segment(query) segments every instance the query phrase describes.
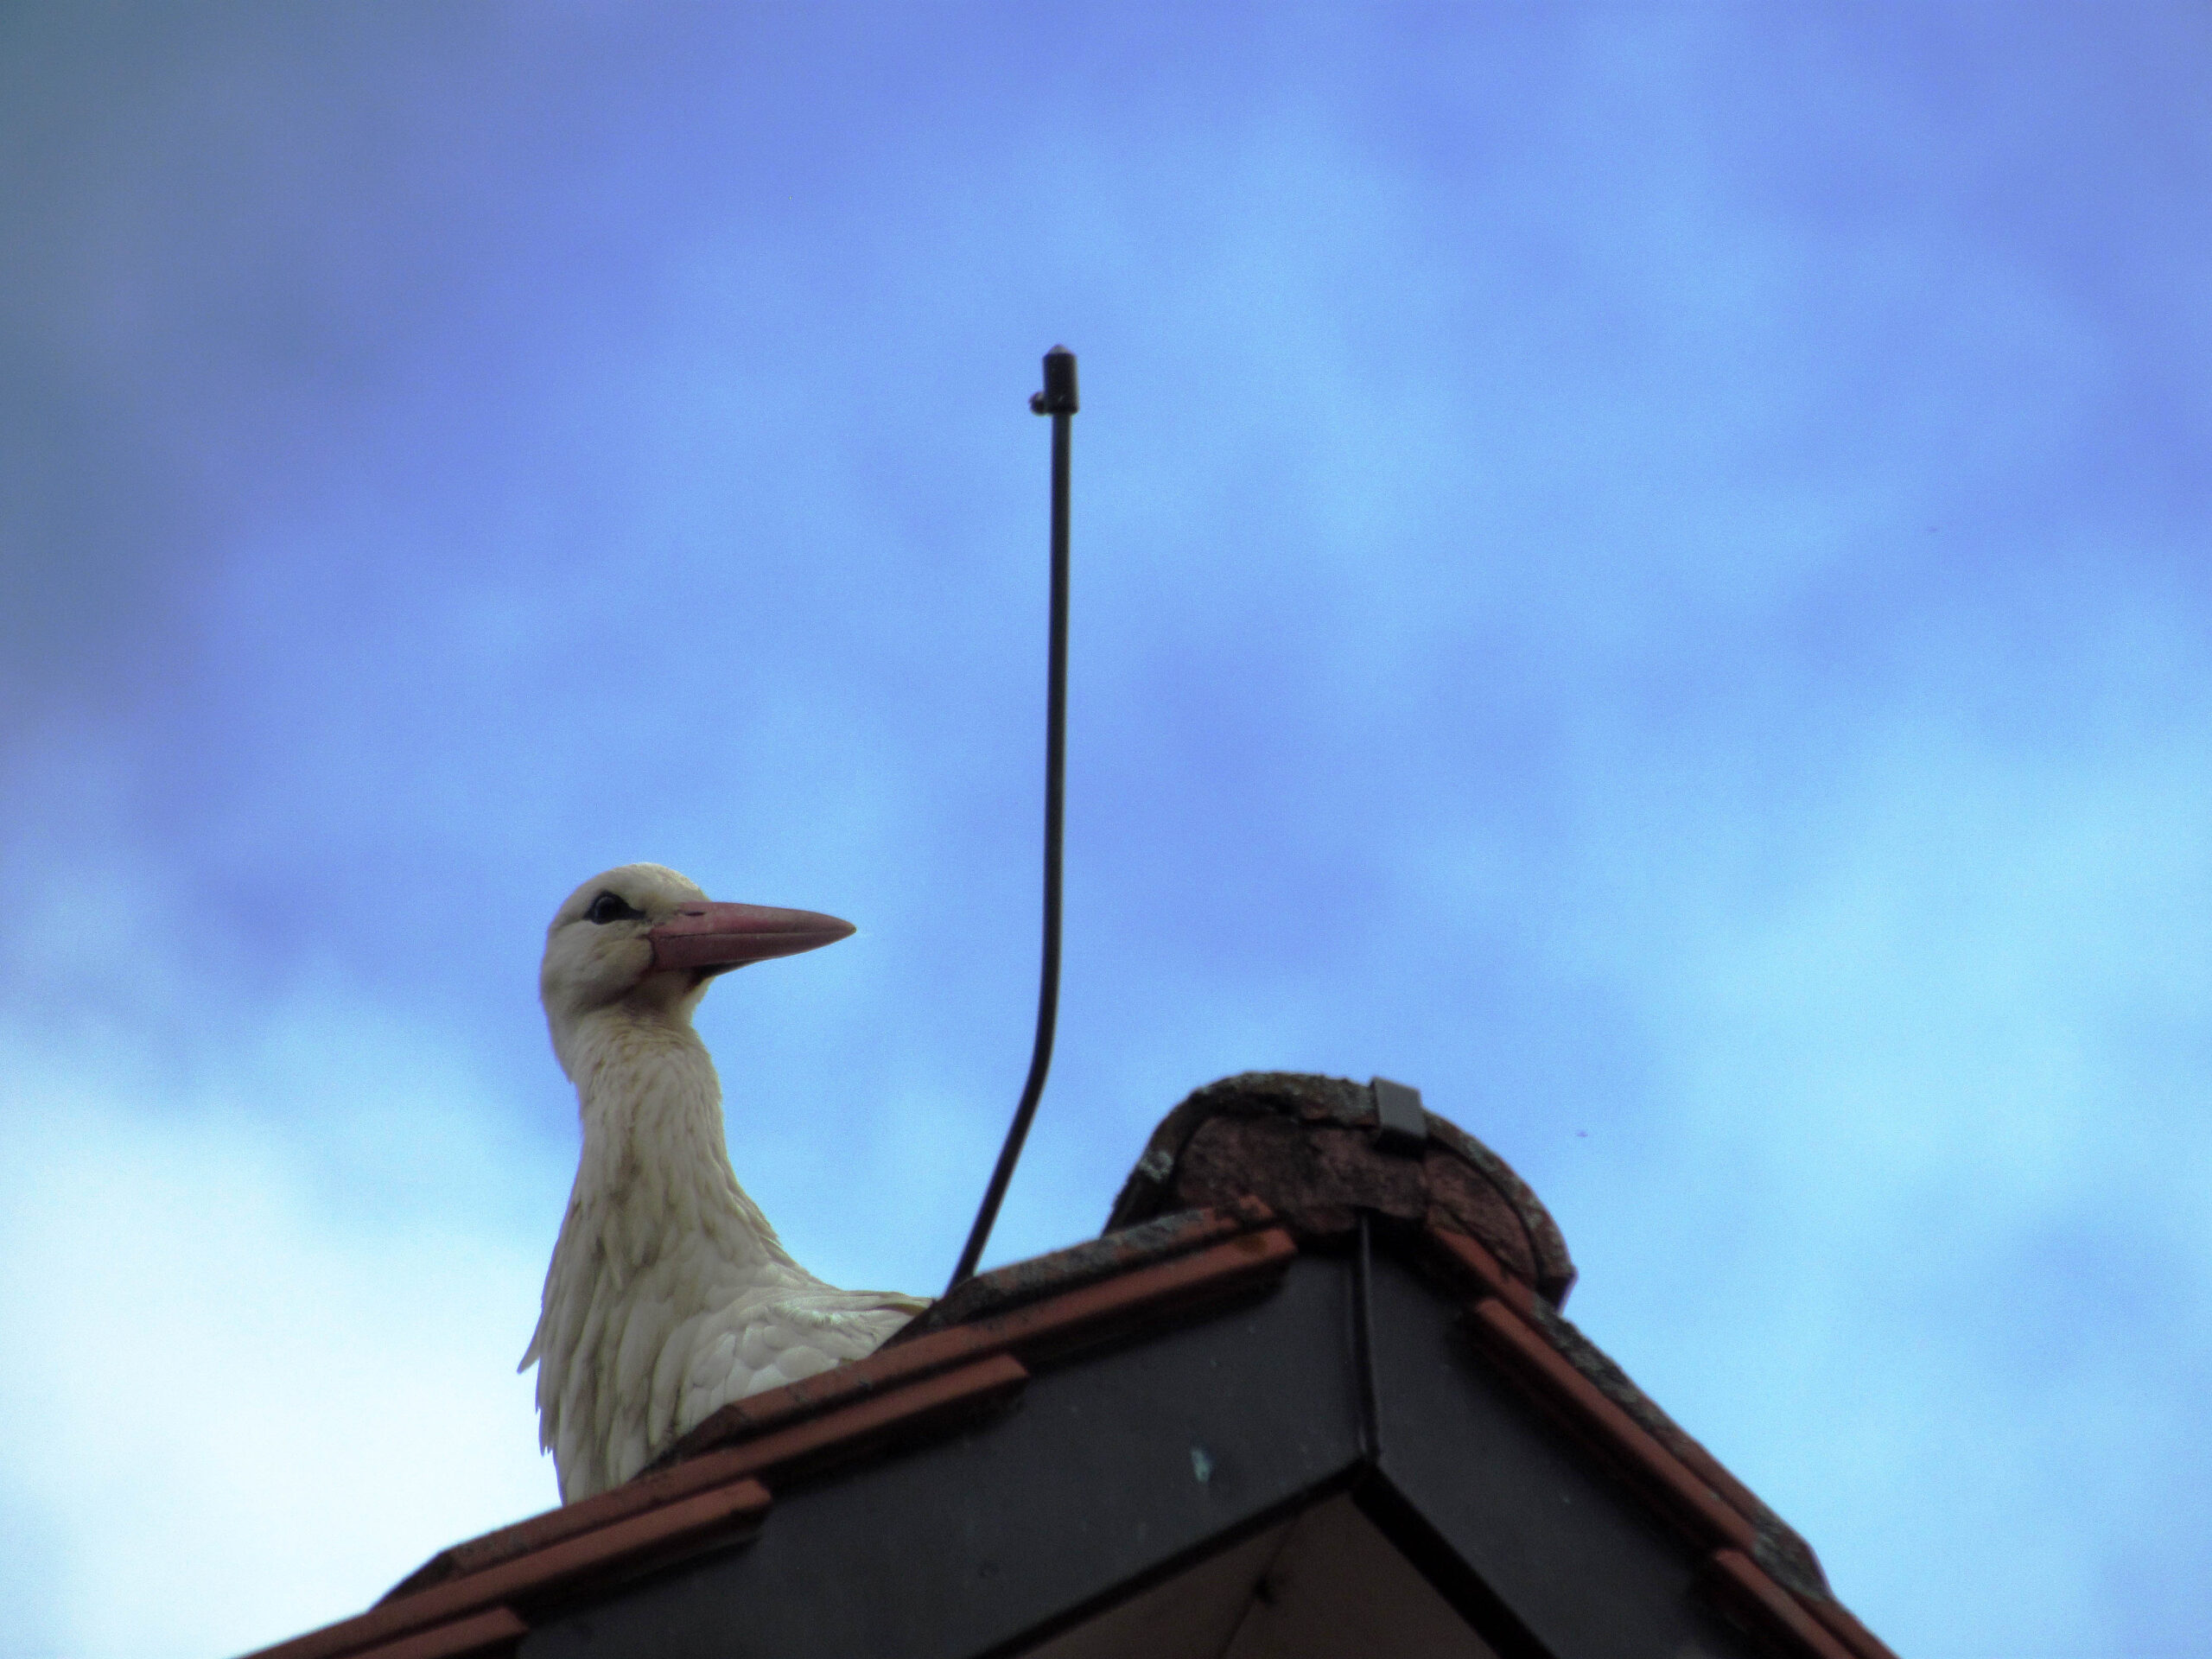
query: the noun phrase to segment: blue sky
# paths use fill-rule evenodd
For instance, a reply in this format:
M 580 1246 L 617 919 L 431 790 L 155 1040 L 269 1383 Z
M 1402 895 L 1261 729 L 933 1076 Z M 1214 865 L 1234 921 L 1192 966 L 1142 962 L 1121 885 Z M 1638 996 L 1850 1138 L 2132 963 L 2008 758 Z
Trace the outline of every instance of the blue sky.
M 0 25 L 0 1656 L 219 1654 L 353 1611 L 435 1548 L 553 1502 L 518 1357 L 573 1166 L 575 1122 L 533 996 L 543 921 L 584 875 L 633 858 L 674 863 L 718 895 L 849 916 L 857 938 L 721 982 L 701 1020 L 725 1075 L 735 1165 L 803 1261 L 840 1282 L 934 1290 L 955 1255 L 1025 1067 L 1033 992 L 1046 429 L 1025 408 L 1046 346 L 1080 353 L 1066 979 L 1059 1062 L 992 1253 L 1003 1260 L 1090 1235 L 1153 1122 L 1197 1084 L 1254 1066 L 1401 1077 L 1514 1161 L 1557 1213 L 1584 1273 L 1570 1308 L 1591 1335 L 1814 1541 L 1840 1593 L 1908 1659 L 2201 1653 L 2212 1590 L 2212 576 L 2207 576 L 2212 24 L 2196 5 L 1661 5 L 922 7 L 16 7 Z

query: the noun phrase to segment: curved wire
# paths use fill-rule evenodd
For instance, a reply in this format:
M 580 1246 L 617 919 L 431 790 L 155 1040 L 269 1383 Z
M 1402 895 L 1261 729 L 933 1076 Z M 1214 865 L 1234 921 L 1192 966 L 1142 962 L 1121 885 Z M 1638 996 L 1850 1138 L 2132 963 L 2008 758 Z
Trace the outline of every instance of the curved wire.
M 975 1274 L 1042 1096 L 1051 1061 L 1056 1028 L 1061 943 L 1061 906 L 1069 553 L 1070 454 L 1071 417 L 1077 409 L 1074 354 L 1058 346 L 1045 359 L 1046 389 L 1030 400 L 1033 410 L 1052 418 L 1050 613 L 1042 952 L 1037 1024 L 1030 1067 L 1020 1103 L 964 1248 L 947 1287 L 947 1294 Z

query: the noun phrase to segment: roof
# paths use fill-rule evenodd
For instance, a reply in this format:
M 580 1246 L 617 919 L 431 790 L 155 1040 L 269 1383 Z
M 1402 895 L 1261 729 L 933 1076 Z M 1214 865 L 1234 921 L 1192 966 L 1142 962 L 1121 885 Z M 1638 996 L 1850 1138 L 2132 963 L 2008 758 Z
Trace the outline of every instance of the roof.
M 1450 1655 L 1783 1655 L 1794 1659 L 1895 1659 L 1831 1594 L 1813 1550 L 1560 1313 L 1575 1273 L 1555 1224 L 1502 1159 L 1397 1085 L 1262 1072 L 1201 1089 L 1161 1122 L 1099 1239 L 971 1279 L 869 1358 L 722 1408 L 636 1481 L 441 1552 L 365 1613 L 265 1650 L 259 1659 L 410 1659 L 814 1653 L 1253 1659 L 1341 1650 L 1351 1639 L 1393 1653 Z

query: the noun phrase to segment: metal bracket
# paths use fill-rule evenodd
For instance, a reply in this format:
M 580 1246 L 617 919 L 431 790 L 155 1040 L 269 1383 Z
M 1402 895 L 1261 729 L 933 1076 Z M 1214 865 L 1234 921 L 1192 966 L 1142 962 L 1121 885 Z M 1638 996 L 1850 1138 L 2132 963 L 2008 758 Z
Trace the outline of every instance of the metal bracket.
M 1380 1152 L 1416 1157 L 1425 1149 L 1428 1138 L 1427 1122 L 1419 1090 L 1379 1077 L 1371 1079 L 1370 1087 L 1377 1112 L 1373 1143 Z

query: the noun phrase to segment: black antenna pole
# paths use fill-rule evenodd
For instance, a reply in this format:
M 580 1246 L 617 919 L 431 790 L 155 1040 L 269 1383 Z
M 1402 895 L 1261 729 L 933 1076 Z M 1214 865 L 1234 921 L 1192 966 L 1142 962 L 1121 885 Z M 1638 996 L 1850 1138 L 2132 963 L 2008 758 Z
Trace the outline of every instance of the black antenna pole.
M 1076 357 L 1064 346 L 1057 346 L 1043 358 L 1045 388 L 1029 400 L 1033 412 L 1052 418 L 1050 618 L 1044 868 L 1043 936 L 1038 1015 L 1032 1060 L 1023 1094 L 965 1246 L 948 1286 L 948 1292 L 975 1274 L 1039 1104 L 1050 1066 L 1056 1025 L 1060 952 L 1069 551 L 1070 452 L 1071 418 L 1078 408 Z

